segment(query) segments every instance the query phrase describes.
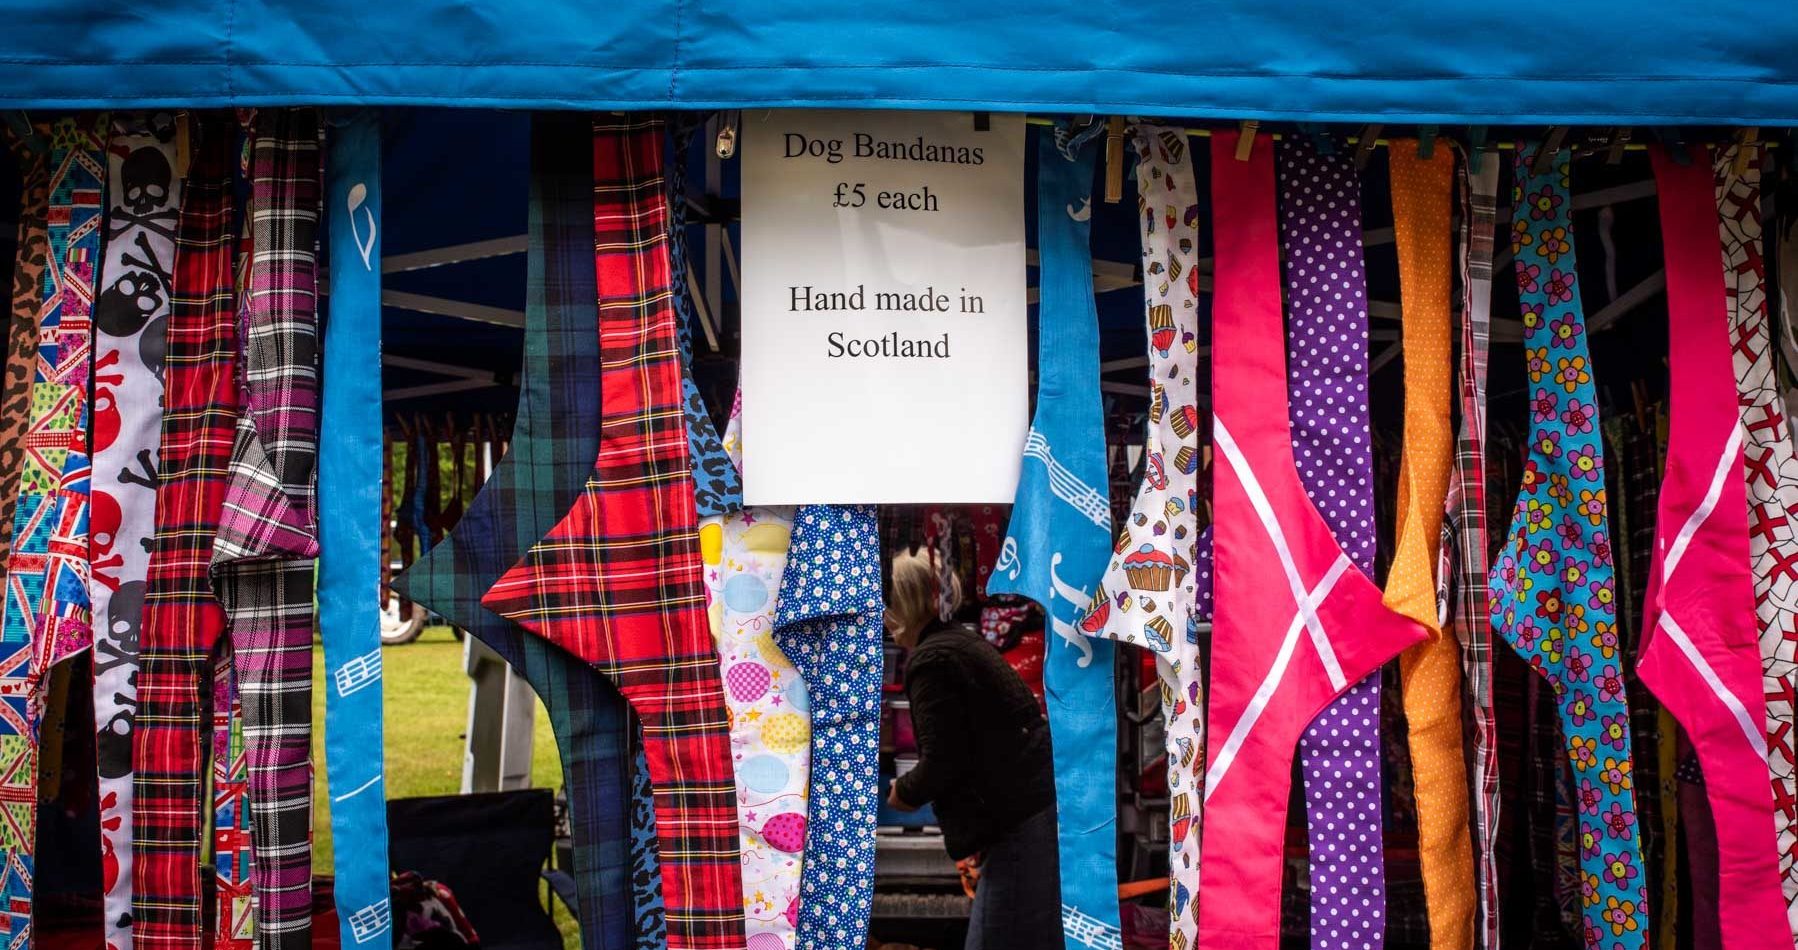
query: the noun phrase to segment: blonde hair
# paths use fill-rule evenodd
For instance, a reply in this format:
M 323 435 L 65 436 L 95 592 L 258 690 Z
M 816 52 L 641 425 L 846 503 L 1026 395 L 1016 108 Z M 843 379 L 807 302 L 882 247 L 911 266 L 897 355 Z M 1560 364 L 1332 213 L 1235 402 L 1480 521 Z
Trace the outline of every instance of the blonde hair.
M 894 557 L 890 590 L 887 599 L 887 605 L 902 629 L 909 633 L 927 625 L 930 621 L 941 618 L 938 595 L 940 580 L 937 570 L 925 552 L 900 552 Z M 959 579 L 952 572 L 947 577 L 950 585 L 948 602 L 958 608 L 961 600 L 961 587 Z

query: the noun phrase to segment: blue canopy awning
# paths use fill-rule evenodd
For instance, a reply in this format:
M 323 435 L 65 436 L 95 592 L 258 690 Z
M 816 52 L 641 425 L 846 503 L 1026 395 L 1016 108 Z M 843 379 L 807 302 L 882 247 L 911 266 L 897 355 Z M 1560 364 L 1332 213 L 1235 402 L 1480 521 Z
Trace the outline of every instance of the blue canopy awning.
M 990 0 L 975 4 L 909 0 L 389 0 L 157 0 L 0 0 L 0 106 L 52 108 L 360 103 L 523 108 L 633 109 L 806 106 L 1103 113 L 1360 122 L 1798 125 L 1798 5 L 1789 0 L 1719 3 L 1565 0 L 1549 3 L 1299 0 L 1142 0 L 1129 4 L 1083 0 Z

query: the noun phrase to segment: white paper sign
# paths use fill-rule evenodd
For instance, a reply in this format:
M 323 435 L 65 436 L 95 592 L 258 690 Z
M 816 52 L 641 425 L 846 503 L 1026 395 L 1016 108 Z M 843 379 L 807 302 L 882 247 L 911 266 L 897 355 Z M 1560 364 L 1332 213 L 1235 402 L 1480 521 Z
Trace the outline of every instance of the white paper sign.
M 994 115 L 986 132 L 966 113 L 776 111 L 744 113 L 742 149 L 742 357 L 744 488 L 748 504 L 847 503 L 1012 503 L 1028 424 L 1028 352 L 1023 117 Z

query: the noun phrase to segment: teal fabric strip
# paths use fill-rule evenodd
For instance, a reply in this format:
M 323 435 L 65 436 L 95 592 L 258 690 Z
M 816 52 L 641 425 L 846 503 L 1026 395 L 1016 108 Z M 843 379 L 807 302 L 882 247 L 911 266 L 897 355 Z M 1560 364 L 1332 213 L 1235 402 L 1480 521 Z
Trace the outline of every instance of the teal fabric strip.
M 386 946 L 391 925 L 383 764 L 381 661 L 377 593 L 381 577 L 380 541 L 382 465 L 381 398 L 381 225 L 380 132 L 376 114 L 358 112 L 332 130 L 327 168 L 327 210 L 331 234 L 330 305 L 324 336 L 321 442 L 318 467 L 320 511 L 319 621 L 326 663 L 326 754 L 334 851 L 335 898 L 343 947 Z

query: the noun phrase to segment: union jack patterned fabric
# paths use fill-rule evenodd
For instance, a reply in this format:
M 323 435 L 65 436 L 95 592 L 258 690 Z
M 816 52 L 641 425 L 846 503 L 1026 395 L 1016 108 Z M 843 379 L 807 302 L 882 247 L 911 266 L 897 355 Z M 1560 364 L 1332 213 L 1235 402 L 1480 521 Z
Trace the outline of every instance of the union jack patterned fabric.
M 9 125 L 4 129 L 20 172 L 20 192 L 10 312 L 6 324 L 5 373 L 0 396 L 0 564 L 10 549 L 14 514 L 25 448 L 25 432 L 31 416 L 30 388 L 37 368 L 38 321 L 44 301 L 43 284 L 48 261 L 48 215 L 49 175 L 44 134 L 23 124 L 16 128 Z
M 718 656 L 709 634 L 685 425 L 668 240 L 669 218 L 663 172 L 664 129 L 658 118 L 608 116 L 594 120 L 594 210 L 602 407 L 597 464 L 574 508 L 487 592 L 483 604 L 577 655 L 612 679 L 641 718 L 654 793 L 669 947 L 678 950 L 742 948 L 745 940 L 734 779 Z
M 254 946 L 251 893 L 252 839 L 250 824 L 248 781 L 241 702 L 232 670 L 233 655 L 227 640 L 215 654 L 212 691 L 212 819 L 215 912 L 212 945 L 215 950 L 250 950 Z
M 101 246 L 106 164 L 103 149 L 107 115 L 59 119 L 50 127 L 48 215 L 49 258 L 44 277 L 37 360 L 8 565 L 3 619 L 0 623 L 0 861 L 0 894 L 7 947 L 29 947 L 36 799 L 35 777 L 42 688 L 54 663 L 91 645 L 87 523 L 90 473 L 87 394 L 92 354 L 91 317 Z
M 211 560 L 215 589 L 228 617 L 242 706 L 249 771 L 257 947 L 305 950 L 311 946 L 310 788 L 311 698 L 315 560 L 318 554 L 315 499 L 319 393 L 316 249 L 323 187 L 319 120 L 313 109 L 264 109 L 257 112 L 251 147 L 251 252 L 241 368 L 247 409 L 238 417 L 226 497 Z
M 205 117 L 194 123 L 195 148 L 178 226 L 175 273 L 165 363 L 165 403 L 161 438 L 156 527 L 153 538 L 140 643 L 139 704 L 134 733 L 133 915 L 135 944 L 141 948 L 191 948 L 200 942 L 199 868 L 204 688 L 210 669 L 209 650 L 225 629 L 225 614 L 215 597 L 208 567 L 224 503 L 239 399 L 236 377 L 237 331 L 233 277 L 233 130 L 228 122 Z

